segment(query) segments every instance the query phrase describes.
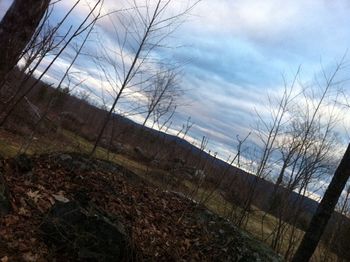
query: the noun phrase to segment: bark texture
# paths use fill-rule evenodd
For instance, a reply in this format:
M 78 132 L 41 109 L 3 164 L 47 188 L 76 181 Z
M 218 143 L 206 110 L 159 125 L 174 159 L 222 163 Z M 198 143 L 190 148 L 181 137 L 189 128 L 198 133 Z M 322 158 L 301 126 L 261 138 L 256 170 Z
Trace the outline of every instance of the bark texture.
M 4 81 L 5 77 L 17 63 L 23 51 L 31 39 L 35 31 L 49 6 L 50 0 L 15 0 L 0 23 L 0 84 Z

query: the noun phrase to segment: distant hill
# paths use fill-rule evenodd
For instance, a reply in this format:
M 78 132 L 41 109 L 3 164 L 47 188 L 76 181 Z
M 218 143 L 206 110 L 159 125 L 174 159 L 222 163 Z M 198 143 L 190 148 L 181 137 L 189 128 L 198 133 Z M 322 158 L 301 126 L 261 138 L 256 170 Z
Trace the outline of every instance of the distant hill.
M 115 115 L 118 119 L 126 124 L 130 125 L 137 129 L 142 129 L 155 136 L 162 136 L 166 141 L 174 143 L 179 147 L 182 147 L 184 151 L 190 151 L 191 154 L 199 156 L 203 159 L 207 159 L 211 163 L 221 169 L 225 169 L 229 170 L 228 175 L 238 177 L 238 180 L 245 180 L 247 184 L 256 183 L 256 187 L 259 194 L 259 201 L 253 201 L 253 204 L 263 211 L 269 211 L 269 205 L 270 197 L 274 190 L 275 184 L 236 167 L 231 165 L 220 159 L 216 158 L 200 149 L 182 138 L 159 131 L 139 124 L 130 119 L 123 117 L 119 115 Z M 281 186 L 277 190 L 279 194 L 289 195 L 289 201 L 302 203 L 302 211 L 308 220 L 316 211 L 319 203 L 316 201 L 308 197 L 300 195 L 296 192 L 287 190 L 287 189 Z M 335 212 L 332 220 L 334 221 L 336 217 L 343 216 L 336 212 Z M 305 230 L 305 227 L 300 229 Z M 350 220 L 346 218 L 350 222 Z

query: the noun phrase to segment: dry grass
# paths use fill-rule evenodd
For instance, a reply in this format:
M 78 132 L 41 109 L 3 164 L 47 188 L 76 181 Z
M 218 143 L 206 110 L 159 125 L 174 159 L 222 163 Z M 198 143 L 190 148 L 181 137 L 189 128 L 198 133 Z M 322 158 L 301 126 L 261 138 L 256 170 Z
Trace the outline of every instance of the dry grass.
M 264 242 L 268 245 L 270 245 L 270 240 L 265 239 L 272 233 L 275 226 L 277 222 L 277 218 L 260 210 L 256 207 L 252 207 L 252 211 L 249 217 L 246 229 L 245 230 L 257 239 L 258 239 Z M 204 204 L 208 209 L 217 214 L 223 217 L 229 218 L 232 210 L 239 213 L 240 208 L 230 203 L 228 203 L 218 191 L 214 191 L 209 199 Z M 333 261 L 337 261 L 337 255 L 331 252 L 322 244 L 320 244 L 315 253 L 311 261 L 316 262 Z M 192 192 L 195 192 L 191 197 L 199 203 L 208 193 L 202 188 L 198 188 L 189 181 L 183 181 L 183 182 L 187 188 L 192 189 Z M 292 228 L 289 224 L 287 229 L 284 235 L 284 241 L 280 251 L 281 254 L 285 253 L 287 249 L 287 241 L 292 233 Z M 305 232 L 297 228 L 295 232 L 297 239 L 301 239 L 304 233 Z M 324 253 L 327 253 L 327 261 L 324 257 Z M 262 228 L 262 220 L 264 222 Z M 299 245 L 299 240 L 296 244 Z
M 33 141 L 27 153 L 30 155 L 35 154 L 39 154 L 62 151 L 63 152 L 76 152 L 86 154 L 90 153 L 93 147 L 92 143 L 78 135 L 66 130 L 62 130 L 59 134 L 54 134 L 36 137 Z M 122 155 L 109 152 L 104 148 L 98 147 L 95 154 L 96 158 L 107 160 L 109 160 L 130 170 L 136 174 L 150 182 L 154 182 L 148 174 L 152 172 L 164 173 L 164 176 L 168 174 L 162 170 L 152 168 L 138 161 L 135 161 Z M 0 129 L 0 155 L 4 157 L 13 157 L 17 155 L 24 141 L 23 137 Z

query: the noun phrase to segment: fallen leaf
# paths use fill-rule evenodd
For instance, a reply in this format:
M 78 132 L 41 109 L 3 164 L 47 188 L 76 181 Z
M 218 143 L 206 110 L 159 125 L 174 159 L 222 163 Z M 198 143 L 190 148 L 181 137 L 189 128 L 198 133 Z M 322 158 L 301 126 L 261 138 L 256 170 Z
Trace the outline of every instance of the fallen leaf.
M 34 192 L 30 190 L 31 191 L 27 192 L 27 194 L 36 204 L 37 202 L 40 197 L 39 191 L 34 191 Z
M 71 201 L 62 195 L 56 195 L 54 194 L 52 195 L 55 200 L 60 202 L 67 203 Z
M 24 216 L 28 216 L 28 212 L 24 207 L 20 207 L 22 208 L 19 208 L 18 214 Z
M 23 259 L 26 261 L 30 262 L 34 262 L 38 260 L 38 256 L 31 253 L 32 252 L 27 252 L 29 253 L 25 253 L 23 256 Z

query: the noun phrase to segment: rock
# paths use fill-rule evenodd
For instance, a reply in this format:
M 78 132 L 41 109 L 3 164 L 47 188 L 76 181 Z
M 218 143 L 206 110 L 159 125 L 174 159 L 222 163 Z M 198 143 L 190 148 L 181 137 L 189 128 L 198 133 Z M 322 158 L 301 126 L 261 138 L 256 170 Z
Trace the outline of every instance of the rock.
M 69 154 L 60 154 L 55 157 L 55 162 L 57 163 L 66 169 L 71 171 L 75 170 L 82 171 L 90 171 L 95 170 L 95 167 L 93 163 L 87 158 L 83 156 L 76 154 L 73 153 Z
M 83 171 L 89 171 L 93 169 L 92 165 L 89 163 L 84 162 L 79 160 L 77 160 L 73 162 L 73 167 L 76 169 Z
M 61 154 L 59 157 L 61 161 L 71 161 L 72 159 L 72 157 L 70 155 L 66 154 Z
M 75 193 L 74 198 L 82 207 L 87 208 L 91 199 L 88 195 L 86 191 L 82 189 L 79 190 Z
M 15 162 L 17 170 L 22 173 L 27 173 L 31 171 L 33 167 L 33 164 L 31 159 L 25 154 L 21 154 L 15 158 Z
M 2 216 L 8 214 L 11 210 L 11 205 L 9 199 L 9 192 L 6 183 L 4 179 L 1 170 L 0 173 L 0 216 Z
M 124 229 L 122 225 L 115 222 L 113 223 L 99 211 L 91 207 L 83 208 L 77 201 L 72 201 L 67 203 L 56 203 L 51 209 L 49 213 L 44 220 L 40 228 L 42 232 L 44 240 L 53 246 L 64 252 L 72 252 L 79 260 L 86 261 L 121 261 L 129 254 L 128 250 L 127 237 Z
M 152 160 L 150 164 L 155 167 L 160 167 L 161 162 L 160 161 L 159 159 L 156 159 Z

